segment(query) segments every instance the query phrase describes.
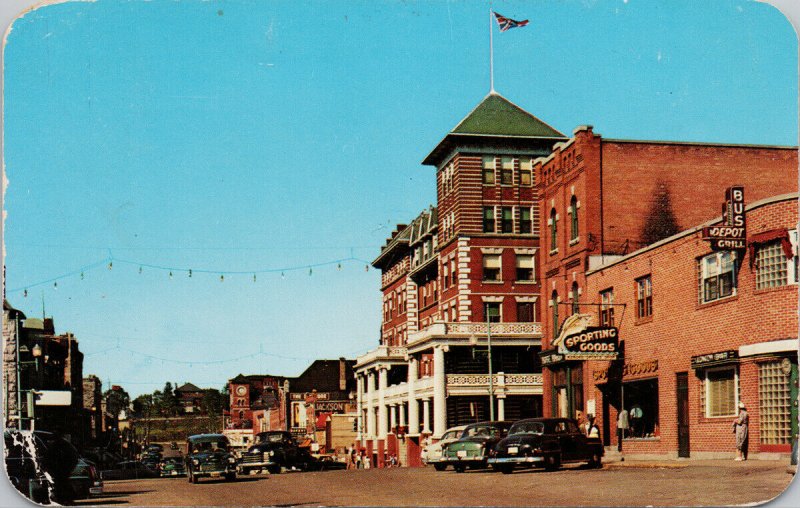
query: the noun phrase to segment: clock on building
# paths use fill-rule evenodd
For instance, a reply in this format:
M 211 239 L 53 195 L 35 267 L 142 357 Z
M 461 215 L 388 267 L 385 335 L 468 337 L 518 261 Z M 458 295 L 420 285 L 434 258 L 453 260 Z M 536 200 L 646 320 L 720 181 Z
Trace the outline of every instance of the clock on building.
M 236 389 L 236 393 L 241 396 L 245 395 L 246 391 L 246 387 L 244 386 L 238 386 Z

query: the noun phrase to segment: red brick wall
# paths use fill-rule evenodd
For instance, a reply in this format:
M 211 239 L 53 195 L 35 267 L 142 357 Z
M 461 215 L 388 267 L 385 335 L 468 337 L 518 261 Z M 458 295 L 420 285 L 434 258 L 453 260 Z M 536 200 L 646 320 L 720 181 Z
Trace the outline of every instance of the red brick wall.
M 602 159 L 604 241 L 607 252 L 620 252 L 626 241 L 630 241 L 628 253 L 641 247 L 641 233 L 651 208 L 657 185 L 663 183 L 668 191 L 681 231 L 720 215 L 720 207 L 726 187 L 739 184 L 744 185 L 746 202 L 750 203 L 768 197 L 797 191 L 798 168 L 797 149 L 733 146 L 710 146 L 679 144 L 657 144 L 641 142 L 619 142 L 602 140 Z
M 644 252 L 587 276 L 586 301 L 599 301 L 599 291 L 613 286 L 615 303 L 625 304 L 624 315 L 617 309 L 616 322 L 625 345 L 625 363 L 637 363 L 658 360 L 660 441 L 625 441 L 624 450 L 631 453 L 664 453 L 677 451 L 676 372 L 689 372 L 690 446 L 693 452 L 734 452 L 731 428 L 732 417 L 706 418 L 701 403 L 702 382 L 698 372 L 691 369 L 691 356 L 737 349 L 742 345 L 797 337 L 798 319 L 797 308 L 798 286 L 792 285 L 764 290 L 755 290 L 755 274 L 746 255 L 740 265 L 737 295 L 707 304 L 699 304 L 697 259 L 711 252 L 708 243 L 697 232 Z M 794 199 L 755 208 L 747 213 L 748 234 L 778 228 L 794 229 L 797 219 L 797 204 Z M 758 373 L 757 359 L 745 358 L 739 364 L 740 398 L 747 403 L 750 420 L 750 452 L 759 452 Z M 636 317 L 635 279 L 649 273 L 652 278 L 653 312 L 652 319 L 638 321 Z M 607 362 L 587 362 L 585 383 L 592 382 L 592 373 L 607 366 Z M 587 398 L 595 397 L 599 414 L 602 407 L 602 394 L 597 390 L 587 391 Z M 617 413 L 613 410 L 609 418 L 615 419 Z

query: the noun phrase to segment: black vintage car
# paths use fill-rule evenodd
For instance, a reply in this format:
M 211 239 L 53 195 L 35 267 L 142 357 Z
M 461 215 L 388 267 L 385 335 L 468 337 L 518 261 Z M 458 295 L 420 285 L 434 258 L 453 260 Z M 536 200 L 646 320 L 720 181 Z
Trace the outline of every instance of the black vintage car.
M 442 452 L 442 462 L 453 466 L 456 472 L 463 472 L 468 468 L 475 469 L 487 467 L 487 462 L 490 452 L 499 441 L 507 435 L 511 422 L 481 422 L 468 425 L 465 429 L 461 438 L 444 446 Z
M 21 431 L 7 428 L 4 432 L 5 458 L 6 474 L 14 487 L 35 503 L 44 504 L 56 503 L 61 504 L 71 504 L 75 496 L 71 475 L 81 458 L 73 445 L 58 435 L 43 431 Z
M 189 482 L 196 483 L 203 477 L 217 478 L 221 477 L 230 481 L 236 478 L 236 459 L 229 451 L 230 446 L 227 437 L 221 434 L 201 434 L 188 437 L 187 441 L 186 468 Z
M 316 461 L 306 448 L 299 447 L 295 439 L 289 432 L 281 431 L 270 431 L 257 434 L 256 443 L 243 453 L 240 459 L 238 469 L 241 474 L 247 474 L 254 470 L 266 470 L 274 474 L 280 473 L 282 468 L 289 469 L 293 468 L 302 470 L 313 469 Z
M 496 470 L 510 474 L 516 466 L 540 466 L 550 470 L 556 470 L 564 463 L 587 462 L 590 467 L 601 467 L 603 448 L 600 438 L 590 438 L 581 432 L 575 420 L 563 418 L 536 418 L 517 421 L 509 430 L 508 436 L 496 445 L 488 462 Z

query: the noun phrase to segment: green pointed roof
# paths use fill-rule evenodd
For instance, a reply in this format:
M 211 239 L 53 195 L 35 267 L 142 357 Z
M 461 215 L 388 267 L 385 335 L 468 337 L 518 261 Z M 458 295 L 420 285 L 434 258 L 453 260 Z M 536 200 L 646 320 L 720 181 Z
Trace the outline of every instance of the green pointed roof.
M 485 97 L 483 101 L 454 128 L 451 132 L 455 134 L 471 134 L 501 136 L 526 136 L 549 137 L 563 137 L 564 135 L 558 131 L 495 92 L 493 92 Z
M 528 146 L 532 141 L 535 145 L 550 148 L 553 141 L 568 139 L 565 135 L 494 91 L 492 91 L 462 120 L 445 137 L 423 161 L 423 165 L 437 165 L 455 148 L 467 144 L 473 146 L 477 143 L 489 142 L 493 145 L 500 144 L 519 146 Z

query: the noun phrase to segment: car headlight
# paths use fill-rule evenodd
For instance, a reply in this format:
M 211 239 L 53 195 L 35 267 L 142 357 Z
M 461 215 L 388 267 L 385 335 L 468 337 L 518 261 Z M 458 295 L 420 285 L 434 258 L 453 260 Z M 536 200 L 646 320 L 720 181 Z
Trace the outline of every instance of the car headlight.
M 233 457 L 228 457 L 228 462 L 231 463 L 235 463 L 236 461 L 237 460 Z
M 201 462 L 197 459 L 192 459 L 192 463 L 195 465 L 199 465 L 200 463 Z
M 268 454 L 269 457 L 275 456 L 274 455 L 275 452 L 273 451 L 269 451 Z

